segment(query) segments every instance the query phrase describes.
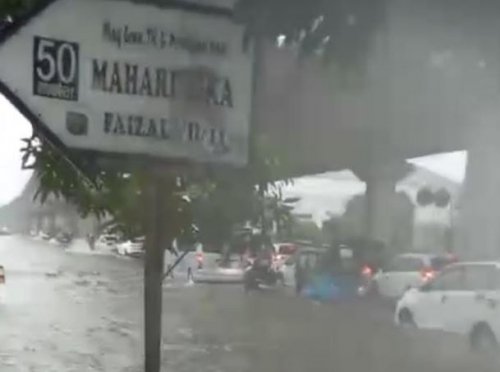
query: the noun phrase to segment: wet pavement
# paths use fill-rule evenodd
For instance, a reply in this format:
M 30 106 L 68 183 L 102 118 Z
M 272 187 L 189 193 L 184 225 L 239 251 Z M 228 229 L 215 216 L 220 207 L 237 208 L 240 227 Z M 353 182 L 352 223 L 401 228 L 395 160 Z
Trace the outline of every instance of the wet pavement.
M 163 370 L 183 372 L 200 371 L 212 372 L 339 371 L 381 371 L 499 371 L 499 365 L 470 353 L 463 339 L 434 332 L 420 332 L 396 328 L 391 324 L 391 310 L 381 306 L 356 303 L 337 305 L 319 304 L 274 291 L 246 294 L 239 285 L 192 285 L 180 281 L 164 286 L 163 349 Z M 34 241 L 28 238 L 10 236 L 0 238 L 0 263 L 5 266 L 7 273 L 6 293 L 0 304 L 0 372 L 77 372 L 112 371 L 137 372 L 142 370 L 142 270 L 140 261 L 121 257 L 64 252 L 61 248 L 42 241 Z

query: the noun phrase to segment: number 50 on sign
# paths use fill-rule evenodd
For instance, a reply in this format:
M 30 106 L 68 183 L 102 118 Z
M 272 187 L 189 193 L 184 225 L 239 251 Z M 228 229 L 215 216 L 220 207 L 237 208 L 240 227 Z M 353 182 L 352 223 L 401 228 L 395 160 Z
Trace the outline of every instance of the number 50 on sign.
M 79 51 L 79 45 L 75 43 L 36 36 L 34 36 L 33 63 L 33 94 L 35 95 L 72 101 L 78 101 Z

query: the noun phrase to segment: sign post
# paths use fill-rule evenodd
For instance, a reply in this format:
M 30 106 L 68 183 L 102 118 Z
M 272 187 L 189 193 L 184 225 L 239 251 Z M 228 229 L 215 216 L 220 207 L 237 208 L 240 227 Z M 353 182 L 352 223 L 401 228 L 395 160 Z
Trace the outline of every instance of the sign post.
M 164 252 L 164 237 L 162 233 L 165 221 L 164 216 L 164 209 L 163 180 L 156 176 L 154 181 L 149 187 L 147 200 L 151 219 L 149 225 L 151 230 L 147 231 L 146 242 L 146 248 L 144 266 L 144 327 L 145 353 L 144 357 L 145 372 L 159 372 L 161 368 L 162 313 L 162 291 Z
M 107 159 L 118 160 L 126 169 L 128 164 L 165 162 L 187 166 L 204 163 L 245 166 L 247 162 L 252 90 L 253 50 L 245 47 L 243 27 L 233 23 L 232 14 L 227 9 L 173 0 L 161 7 L 129 1 L 99 0 L 47 0 L 33 13 L 9 26 L 0 34 L 0 90 L 33 124 L 37 132 L 67 154 L 75 150 L 97 157 L 105 164 Z M 165 235 L 165 203 L 169 186 L 164 183 L 173 181 L 154 173 L 155 182 L 148 191 L 148 204 L 151 219 L 148 224 L 144 273 L 145 359 L 146 372 L 159 372 L 161 367 L 161 329 L 163 257 L 165 246 L 172 237 Z
M 52 0 L 28 20 L 12 25 L 0 35 L 0 91 L 47 134 L 67 148 L 127 158 L 166 159 L 171 162 L 223 164 L 233 166 L 244 166 L 247 162 L 252 89 L 252 48 L 244 48 L 244 29 L 233 22 L 231 14 L 221 9 L 186 7 L 177 1 L 168 1 L 168 8 L 115 0 Z

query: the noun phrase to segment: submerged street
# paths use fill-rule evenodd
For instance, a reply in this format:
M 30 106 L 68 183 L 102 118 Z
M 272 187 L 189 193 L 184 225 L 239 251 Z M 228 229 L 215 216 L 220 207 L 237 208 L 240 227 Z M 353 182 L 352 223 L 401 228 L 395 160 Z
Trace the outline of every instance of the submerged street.
M 163 350 L 163 371 L 197 371 L 220 372 L 259 371 L 383 371 L 498 371 L 494 363 L 469 352 L 465 340 L 453 336 L 395 328 L 392 324 L 392 309 L 379 305 L 363 303 L 321 304 L 276 291 L 245 294 L 240 285 L 189 284 L 180 281 L 164 285 Z M 42 371 L 46 372 L 107 371 L 139 372 L 143 369 L 142 261 L 110 256 L 67 251 L 58 246 L 17 236 L 0 237 L 0 264 L 5 267 L 7 284 L 0 308 L 0 364 L 2 372 Z

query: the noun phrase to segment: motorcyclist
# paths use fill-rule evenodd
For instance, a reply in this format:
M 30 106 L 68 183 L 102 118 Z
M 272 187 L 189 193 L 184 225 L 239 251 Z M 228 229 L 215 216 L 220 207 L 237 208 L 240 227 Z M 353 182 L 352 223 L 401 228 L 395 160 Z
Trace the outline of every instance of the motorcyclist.
M 269 251 L 269 250 L 264 248 L 259 252 L 258 253 L 253 265 L 255 270 L 258 272 L 267 273 L 270 269 L 271 271 L 272 261 L 272 255 Z
M 258 285 L 258 282 L 262 282 L 266 284 L 271 285 L 275 284 L 277 279 L 277 274 L 273 268 L 273 253 L 272 249 L 267 245 L 262 244 L 260 250 L 256 254 L 256 256 L 246 274 L 245 281 L 246 288 L 254 287 Z

